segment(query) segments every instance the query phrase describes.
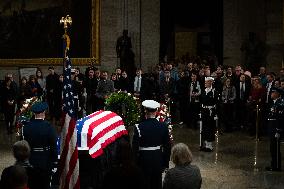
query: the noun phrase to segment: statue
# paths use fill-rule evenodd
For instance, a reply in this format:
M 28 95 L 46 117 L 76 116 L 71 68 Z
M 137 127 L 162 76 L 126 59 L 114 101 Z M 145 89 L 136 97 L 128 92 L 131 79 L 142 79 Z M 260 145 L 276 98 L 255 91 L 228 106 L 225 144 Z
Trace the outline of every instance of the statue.
M 132 48 L 131 38 L 128 35 L 128 30 L 123 30 L 123 35 L 121 36 L 117 39 L 116 48 L 117 58 L 120 59 L 120 67 L 123 71 L 124 69 L 130 77 L 135 75 L 135 70 L 136 70 L 134 62 L 134 54 L 131 48 Z

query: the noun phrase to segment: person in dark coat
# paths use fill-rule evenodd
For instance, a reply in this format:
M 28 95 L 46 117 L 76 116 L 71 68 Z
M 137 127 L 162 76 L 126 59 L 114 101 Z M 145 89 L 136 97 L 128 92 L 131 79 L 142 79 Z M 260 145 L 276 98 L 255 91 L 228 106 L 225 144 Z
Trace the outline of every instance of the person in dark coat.
M 49 122 L 45 121 L 45 112 L 48 107 L 47 103 L 43 102 L 36 102 L 31 109 L 33 113 L 34 111 L 35 117 L 28 124 L 23 127 L 23 139 L 27 141 L 30 145 L 31 149 L 31 153 L 30 160 L 31 165 L 40 170 L 40 181 L 42 184 L 41 189 L 47 189 L 50 187 L 52 168 L 56 167 L 57 159 L 57 148 L 56 144 L 57 138 L 56 132 L 53 126 Z
M 16 160 L 15 164 L 4 169 L 1 176 L 0 187 L 2 189 L 10 189 L 9 183 L 9 179 L 11 176 L 12 168 L 15 166 L 20 166 L 24 168 L 25 168 L 27 174 L 28 180 L 27 187 L 30 189 L 36 189 L 41 188 L 41 183 L 37 181 L 39 181 L 38 176 L 38 171 L 40 171 L 36 169 L 30 164 L 29 159 L 31 150 L 29 145 L 27 141 L 23 140 L 21 140 L 14 143 L 13 148 L 13 153 L 14 157 Z
M 144 74 L 142 80 L 141 85 L 140 98 L 143 102 L 143 100 L 151 98 L 157 101 L 161 100 L 160 99 L 160 91 L 159 84 L 154 74 Z
M 247 103 L 251 89 L 251 82 L 247 80 L 246 81 L 246 76 L 243 74 L 241 74 L 239 80 L 241 82 L 236 83 L 235 87 L 236 89 L 236 97 L 235 102 L 236 106 L 235 111 L 236 109 L 236 120 L 239 128 L 247 127 L 248 120 L 247 119 Z
M 97 68 L 89 68 L 87 72 L 87 77 L 86 77 L 84 86 L 86 89 L 86 112 L 88 115 L 94 112 L 98 109 L 97 99 L 96 95 L 95 97 L 97 87 L 100 80 L 100 76 L 101 74 L 99 69 Z
M 169 169 L 166 173 L 163 184 L 163 189 L 199 189 L 201 188 L 202 180 L 200 169 L 196 166 L 191 164 L 193 157 L 191 152 L 186 144 L 182 143 L 177 143 L 179 144 L 174 145 L 171 151 L 171 159 L 175 166 L 174 168 Z
M 10 169 L 5 169 L 5 173 L 4 171 L 2 174 L 0 185 L 0 188 L 3 189 L 29 189 L 27 185 L 28 185 L 28 176 L 25 168 L 21 166 L 17 165 L 15 165 L 10 167 L 8 168 Z
M 197 122 L 199 118 L 200 108 L 200 102 L 201 88 L 200 83 L 197 79 L 197 75 L 194 71 L 193 73 L 192 71 L 191 80 L 188 86 L 188 96 L 189 104 L 188 102 L 189 116 L 189 125 L 193 128 L 197 128 Z M 187 116 L 188 118 L 188 115 Z
M 188 127 L 189 124 L 188 115 L 188 103 L 189 105 L 188 96 L 188 88 L 190 81 L 190 77 L 186 76 L 184 72 L 182 71 L 180 74 L 179 78 L 180 78 L 177 82 L 176 86 L 177 90 L 177 94 L 179 103 L 180 111 L 180 124 L 186 123 Z M 191 71 L 190 73 L 192 73 Z
M 133 88 L 133 87 L 128 76 L 126 71 L 122 71 L 121 78 L 120 76 L 119 83 L 120 89 L 121 91 L 130 93 L 132 88 Z
M 54 91 L 55 91 L 58 83 L 59 75 L 54 71 L 54 67 L 50 66 L 48 69 L 50 73 L 46 78 L 46 86 L 47 100 L 49 108 L 49 115 L 51 119 L 55 119 L 52 121 L 55 122 L 55 120 L 56 114 L 55 116 L 56 108 L 56 104 L 57 104 Z
M 58 79 L 56 87 L 54 88 L 54 92 L 53 97 L 54 95 L 54 100 L 55 104 L 54 105 L 54 110 L 53 114 L 55 118 L 54 122 L 52 123 L 55 127 L 56 122 L 60 122 L 61 117 L 62 119 L 62 114 L 63 98 L 63 83 L 64 77 L 61 73 L 61 75 L 59 75 L 59 79 Z
M 142 102 L 142 106 L 145 108 L 146 120 L 135 126 L 133 138 L 132 143 L 133 151 L 138 165 L 142 170 L 146 185 L 145 189 L 162 189 L 162 173 L 168 166 L 170 154 L 170 150 L 171 146 L 170 141 L 169 131 L 167 127 L 164 123 L 159 122 L 155 117 L 157 112 L 157 108 L 161 106 L 159 103 L 153 100 L 146 100 Z
M 176 86 L 175 87 L 175 82 L 173 78 L 172 79 L 171 74 L 169 70 L 165 70 L 164 73 L 164 78 L 162 78 L 160 82 L 160 87 L 159 85 L 160 89 L 161 99 L 164 103 L 168 98 L 172 99 L 174 95 L 174 91 Z
M 215 121 L 216 112 L 217 96 L 216 91 L 213 87 L 212 84 L 214 80 L 212 77 L 206 77 L 205 80 L 205 89 L 206 90 L 202 91 L 201 98 L 201 111 L 202 127 L 201 136 L 202 140 L 201 149 L 199 150 L 203 151 L 212 152 L 213 150 L 213 141 L 215 141 L 216 122 Z
M 281 171 L 281 158 L 280 141 L 281 135 L 283 135 L 284 126 L 283 128 L 284 115 L 284 100 L 280 95 L 281 92 L 279 88 L 273 88 L 272 87 L 270 97 L 271 95 L 271 100 L 272 100 L 269 105 L 268 120 L 267 119 L 268 124 L 268 128 L 270 139 L 270 147 L 271 161 L 271 165 L 270 167 L 266 167 L 266 170 L 271 171 Z
M 113 81 L 109 80 L 108 77 L 108 73 L 107 71 L 103 71 L 102 74 L 101 79 L 98 83 L 97 89 L 96 90 L 96 94 L 95 94 L 97 102 L 97 109 L 95 110 L 100 110 L 104 109 L 105 103 L 105 99 L 107 99 L 114 91 L 114 85 Z
M 13 129 L 14 125 L 13 126 L 15 112 L 16 100 L 16 92 L 14 88 L 12 86 L 12 82 L 9 78 L 5 78 L 4 86 L 2 90 L 3 92 L 2 101 L 3 99 L 3 107 L 5 120 L 7 132 L 9 134 L 11 134 Z

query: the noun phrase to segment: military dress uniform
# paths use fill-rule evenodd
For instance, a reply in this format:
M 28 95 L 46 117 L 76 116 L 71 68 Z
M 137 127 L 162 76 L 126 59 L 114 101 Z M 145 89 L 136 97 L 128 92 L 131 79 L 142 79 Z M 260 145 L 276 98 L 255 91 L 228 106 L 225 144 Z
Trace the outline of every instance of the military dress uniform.
M 205 88 L 202 93 L 201 96 L 201 119 L 202 123 L 201 138 L 201 150 L 204 151 L 209 151 L 209 152 L 213 150 L 213 146 L 212 142 L 215 141 L 216 119 L 215 121 L 216 115 L 216 106 L 218 99 L 218 95 L 214 88 L 212 87 L 210 88 Z
M 46 121 L 42 119 L 32 119 L 28 124 L 24 126 L 22 131 L 23 139 L 27 141 L 31 148 L 31 155 L 29 160 L 31 164 L 34 168 L 38 169 L 40 176 L 42 185 L 42 189 L 50 188 L 52 168 L 54 168 L 57 162 L 57 149 L 56 145 L 57 137 L 56 132 L 53 126 Z M 37 103 L 31 107 L 34 113 L 39 113 L 44 111 L 48 108 L 46 103 Z
M 267 119 L 268 126 L 268 130 L 270 138 L 270 144 L 271 162 L 271 166 L 272 167 L 266 168 L 271 170 L 272 171 L 280 171 L 281 169 L 281 158 L 280 143 L 280 139 L 281 135 L 283 135 L 284 108 L 284 99 L 280 97 L 279 98 L 271 101 L 269 105 L 268 114 L 268 121 Z M 274 89 L 272 90 L 276 90 L 278 89 Z
M 145 184 L 147 189 L 158 189 L 162 188 L 162 173 L 165 168 L 168 168 L 168 166 L 170 155 L 170 141 L 169 132 L 166 124 L 160 122 L 155 118 L 149 118 L 142 122 L 134 128 L 134 134 L 132 144 L 133 149 L 138 165 L 141 169 L 145 180 Z M 151 105 L 152 100 L 146 100 L 141 104 L 146 107 L 144 102 L 150 102 L 148 107 L 155 109 L 160 106 Z

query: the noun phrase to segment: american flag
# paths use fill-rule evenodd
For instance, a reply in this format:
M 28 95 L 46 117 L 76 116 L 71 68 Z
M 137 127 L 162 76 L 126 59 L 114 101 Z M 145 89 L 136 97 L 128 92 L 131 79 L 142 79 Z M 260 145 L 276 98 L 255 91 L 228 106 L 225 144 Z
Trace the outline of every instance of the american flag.
M 77 131 L 75 126 L 76 124 L 76 119 L 74 107 L 74 99 L 72 90 L 71 75 L 71 62 L 70 58 L 66 55 L 65 60 L 64 74 L 63 97 L 63 107 L 65 118 L 64 125 L 61 133 L 60 154 L 59 175 L 60 173 L 60 189 L 80 189 L 79 174 L 79 162 L 78 158 L 77 137 Z
M 110 111 L 106 111 L 100 110 L 89 115 L 83 118 L 78 120 L 76 125 L 78 132 L 78 148 L 82 150 L 89 150 L 89 153 L 93 159 L 103 154 L 103 149 L 123 135 L 127 135 L 128 133 L 124 125 L 122 118 L 115 113 Z

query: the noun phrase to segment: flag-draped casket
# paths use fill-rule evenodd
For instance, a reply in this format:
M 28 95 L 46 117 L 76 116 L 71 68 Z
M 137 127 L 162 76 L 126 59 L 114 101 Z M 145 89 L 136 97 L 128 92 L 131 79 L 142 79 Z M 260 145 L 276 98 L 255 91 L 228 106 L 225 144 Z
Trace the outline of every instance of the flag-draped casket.
M 122 118 L 115 113 L 110 111 L 106 111 L 100 110 L 76 121 L 77 134 L 77 138 L 78 150 L 88 150 L 91 157 L 95 158 L 103 154 L 103 149 L 123 135 L 127 135 L 128 133 L 124 125 Z

